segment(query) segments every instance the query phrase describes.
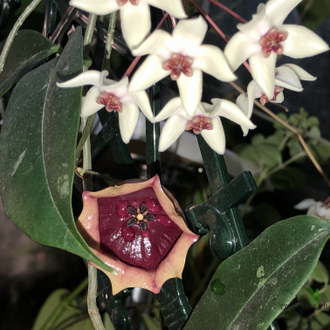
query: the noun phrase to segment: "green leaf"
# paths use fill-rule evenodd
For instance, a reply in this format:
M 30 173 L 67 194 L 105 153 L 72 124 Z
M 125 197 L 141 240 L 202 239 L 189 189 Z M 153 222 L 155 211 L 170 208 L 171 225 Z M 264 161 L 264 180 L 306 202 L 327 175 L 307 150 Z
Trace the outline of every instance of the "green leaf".
M 319 161 L 322 165 L 330 156 L 330 148 L 328 145 L 322 144 L 316 144 L 308 143 L 308 147 L 309 146 L 311 151 L 315 157 L 317 161 Z
M 269 178 L 274 186 L 278 189 L 297 188 L 302 188 L 305 186 L 306 178 L 305 174 L 301 170 L 291 167 L 287 167 L 270 176 Z
M 255 146 L 257 152 L 259 156 L 262 163 L 266 166 L 270 168 L 273 168 L 278 165 L 282 163 L 282 157 L 280 152 L 274 147 L 270 145 L 266 144 L 261 144 L 263 145 L 259 145 Z
M 273 146 L 277 148 L 283 140 L 285 136 L 285 132 L 282 130 L 276 130 L 275 133 L 267 137 L 265 140 L 268 144 L 272 144 Z
M 309 133 L 315 137 L 317 137 L 317 138 L 321 136 L 321 133 L 318 127 L 314 126 L 310 129 Z
M 93 326 L 89 317 L 87 313 L 83 313 L 80 309 L 79 311 L 76 301 L 70 305 L 66 305 L 63 311 L 59 317 L 53 325 L 54 325 L 53 329 L 59 328 L 60 324 L 62 329 L 63 326 L 71 324 L 65 329 L 74 330 L 94 330 Z M 65 289 L 57 289 L 49 296 L 41 308 L 33 325 L 32 330 L 43 330 L 45 326 L 60 305 L 62 301 L 65 297 L 69 295 L 69 291 Z
M 307 291 L 308 289 L 309 293 L 313 295 L 314 293 L 314 291 L 311 287 L 307 286 Z
M 0 194 L 7 213 L 14 223 L 18 226 L 30 237 L 40 243 L 66 250 L 92 261 L 101 267 L 112 270 L 94 255 L 76 228 L 71 208 L 72 188 L 75 165 L 75 149 L 79 122 L 81 102 L 81 88 L 69 89 L 60 89 L 55 83 L 76 75 L 82 70 L 82 40 L 81 31 L 79 27 L 71 38 L 59 60 L 53 60 L 24 76 L 17 85 L 13 92 L 8 105 L 0 138 Z
M 316 266 L 312 274 L 311 275 L 312 279 L 320 283 L 328 283 L 329 279 L 329 275 L 327 270 L 323 263 L 319 261 Z
M 209 284 L 207 289 L 189 319 L 184 329 L 189 330 L 207 329 L 212 330 L 265 330 L 273 320 L 282 310 L 284 306 L 289 304 L 315 267 L 322 249 L 330 233 L 330 220 L 308 216 L 298 216 L 280 222 L 267 229 L 248 246 L 237 252 L 220 264 Z M 219 279 L 224 285 L 227 291 L 222 295 L 217 295 L 212 292 L 211 286 L 214 281 Z
M 251 144 L 253 145 L 257 145 L 262 143 L 263 141 L 264 143 L 265 138 L 263 134 L 256 134 L 252 136 L 251 140 Z
M 275 130 L 280 129 L 285 129 L 285 126 L 283 125 L 279 122 L 275 122 L 273 125 L 274 129 L 277 129 Z M 285 113 L 278 113 L 277 116 L 284 121 L 287 122 L 287 117 Z
M 319 119 L 317 117 L 313 116 L 310 117 L 306 119 L 306 124 L 304 128 L 306 129 L 310 127 L 317 126 L 315 127 L 319 126 Z
M 329 329 L 330 323 L 330 316 L 327 314 L 323 312 L 313 317 L 313 318 L 310 325 L 311 329 L 316 330 L 322 330 Z
M 252 162 L 257 166 L 259 167 L 260 165 L 260 158 L 255 148 L 255 147 L 252 146 L 248 144 L 241 144 L 236 147 L 235 150 L 239 155 L 240 157 L 244 159 Z
M 43 60 L 52 54 L 59 51 L 59 47 L 54 44 L 38 32 L 30 30 L 21 30 L 15 38 L 6 60 L 3 72 L 0 75 L 0 97 L 6 93 L 21 77 L 32 69 Z M 0 52 L 2 51 L 5 41 L 3 41 L 0 46 Z

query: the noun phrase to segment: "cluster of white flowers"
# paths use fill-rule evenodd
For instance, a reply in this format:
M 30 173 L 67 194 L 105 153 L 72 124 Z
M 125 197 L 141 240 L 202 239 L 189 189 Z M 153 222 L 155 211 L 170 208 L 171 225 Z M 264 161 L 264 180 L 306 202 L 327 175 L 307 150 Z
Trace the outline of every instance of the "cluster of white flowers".
M 169 118 L 161 132 L 159 150 L 164 151 L 186 130 L 192 130 L 196 134 L 200 133 L 213 150 L 221 154 L 225 152 L 225 136 L 219 116 L 225 117 L 241 125 L 244 135 L 256 126 L 250 121 L 254 99 L 260 97 L 263 104 L 269 101 L 283 102 L 283 87 L 296 91 L 303 90 L 299 80 L 313 80 L 317 79 L 301 68 L 292 64 L 287 64 L 275 69 L 277 56 L 282 54 L 295 58 L 301 58 L 315 55 L 328 50 L 329 46 L 313 32 L 302 26 L 290 25 L 283 25 L 284 20 L 290 12 L 301 0 L 269 0 L 267 4 L 260 4 L 251 21 L 245 24 L 238 24 L 239 31 L 229 41 L 224 52 L 214 45 L 202 45 L 208 26 L 202 17 L 187 19 L 181 0 L 94 0 L 71 0 L 70 4 L 91 13 L 103 15 L 119 10 L 123 35 L 134 56 L 149 55 L 135 73 L 130 82 L 125 78 L 118 82 L 106 78 L 107 72 L 88 71 L 58 86 L 63 87 L 74 87 L 84 85 L 94 85 L 87 94 L 82 109 L 82 116 L 87 116 L 104 107 L 109 111 L 117 110 L 119 114 L 120 131 L 124 142 L 128 143 L 136 127 L 140 108 L 150 121 L 156 122 Z M 212 99 L 212 105 L 201 102 L 203 86 L 202 71 L 222 81 L 227 82 L 236 80 L 234 71 L 248 58 L 253 80 L 248 87 L 248 95 L 243 94 L 239 96 L 235 104 L 223 99 Z M 180 96 L 171 100 L 156 117 L 153 116 L 145 90 L 168 75 L 177 83 Z M 156 30 L 148 37 L 151 25 L 149 4 L 161 9 L 180 20 L 171 34 L 162 30 Z

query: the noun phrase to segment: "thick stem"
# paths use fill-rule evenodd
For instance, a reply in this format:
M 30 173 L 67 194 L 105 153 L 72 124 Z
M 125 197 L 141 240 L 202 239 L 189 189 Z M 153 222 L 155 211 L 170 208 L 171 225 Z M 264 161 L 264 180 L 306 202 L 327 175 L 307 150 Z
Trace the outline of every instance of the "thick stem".
M 34 0 L 26 8 L 17 20 L 14 25 L 9 35 L 8 36 L 2 52 L 0 58 L 0 75 L 3 70 L 6 59 L 13 42 L 15 37 L 17 34 L 19 29 L 26 19 L 31 13 L 38 5 L 41 1 L 42 0 Z

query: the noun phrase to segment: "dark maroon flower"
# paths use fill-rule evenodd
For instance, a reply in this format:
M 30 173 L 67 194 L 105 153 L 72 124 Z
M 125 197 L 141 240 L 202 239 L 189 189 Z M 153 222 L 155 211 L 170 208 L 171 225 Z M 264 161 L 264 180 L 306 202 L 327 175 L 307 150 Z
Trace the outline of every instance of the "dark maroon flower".
M 185 224 L 182 212 L 177 202 L 167 190 L 161 186 L 159 177 L 155 176 L 150 180 L 131 183 L 126 183 L 97 192 L 83 192 L 84 208 L 77 222 L 78 229 L 95 254 L 101 258 L 106 264 L 116 270 L 117 275 L 104 271 L 109 277 L 112 283 L 113 295 L 128 287 L 141 287 L 156 293 L 160 291 L 162 285 L 168 278 L 181 277 L 186 255 L 189 248 L 199 237 L 192 233 Z

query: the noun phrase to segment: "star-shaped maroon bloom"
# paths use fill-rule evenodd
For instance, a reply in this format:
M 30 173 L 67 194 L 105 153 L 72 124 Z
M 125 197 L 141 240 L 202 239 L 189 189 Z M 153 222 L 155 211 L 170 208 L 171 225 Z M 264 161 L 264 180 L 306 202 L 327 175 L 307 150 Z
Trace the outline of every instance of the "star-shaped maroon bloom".
M 187 252 L 190 247 L 199 237 L 192 233 L 185 223 L 181 209 L 173 197 L 160 183 L 159 177 L 155 176 L 151 180 L 125 183 L 96 192 L 83 192 L 84 208 L 77 222 L 78 229 L 90 247 L 97 256 L 116 271 L 117 275 L 105 271 L 112 283 L 113 295 L 128 287 L 139 287 L 147 289 L 155 293 L 159 292 L 164 282 L 170 278 L 177 277 L 181 278 Z

